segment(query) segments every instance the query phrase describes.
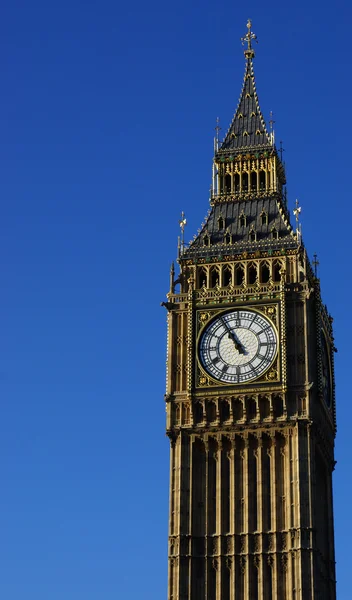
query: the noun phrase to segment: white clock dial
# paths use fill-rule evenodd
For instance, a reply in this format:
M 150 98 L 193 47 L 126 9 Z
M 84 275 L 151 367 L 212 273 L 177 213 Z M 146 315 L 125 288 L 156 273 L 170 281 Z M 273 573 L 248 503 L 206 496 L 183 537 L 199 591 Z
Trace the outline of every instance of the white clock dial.
M 266 317 L 261 314 L 251 310 L 236 310 L 216 317 L 205 329 L 200 339 L 199 348 L 199 355 L 201 363 L 210 376 L 224 383 L 244 383 L 254 380 L 264 373 L 271 365 L 276 355 L 277 349 L 277 337 L 274 327 Z

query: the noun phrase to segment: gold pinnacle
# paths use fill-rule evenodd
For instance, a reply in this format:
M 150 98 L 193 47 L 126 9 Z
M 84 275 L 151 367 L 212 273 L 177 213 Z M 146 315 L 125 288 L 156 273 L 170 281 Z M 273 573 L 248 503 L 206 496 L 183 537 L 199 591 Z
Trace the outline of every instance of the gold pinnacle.
M 247 44 L 248 46 L 244 53 L 247 59 L 248 58 L 253 58 L 255 55 L 254 51 L 252 47 L 252 40 L 253 40 L 257 41 L 257 37 L 254 33 L 251 28 L 252 27 L 252 23 L 251 19 L 248 19 L 247 26 L 247 34 L 243 37 L 241 38 L 242 44 L 243 45 Z

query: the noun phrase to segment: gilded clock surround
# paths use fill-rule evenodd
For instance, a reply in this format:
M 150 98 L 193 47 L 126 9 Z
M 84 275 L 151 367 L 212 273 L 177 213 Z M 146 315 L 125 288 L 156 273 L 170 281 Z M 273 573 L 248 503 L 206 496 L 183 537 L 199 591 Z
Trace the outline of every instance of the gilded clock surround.
M 285 187 L 286 181 L 282 153 L 276 149 L 273 129 L 268 130 L 259 106 L 253 68 L 255 36 L 249 21 L 245 42 L 245 73 L 241 95 L 234 118 L 222 143 L 216 137 L 210 208 L 198 233 L 186 247 L 182 236 L 179 251 L 179 275 L 171 266 L 169 294 L 163 304 L 167 310 L 167 361 L 166 394 L 167 432 L 171 443 L 168 600 L 334 600 L 336 596 L 332 494 L 336 424 L 334 372 L 334 342 L 331 317 L 321 299 L 319 279 L 311 264 L 301 236 L 298 204 L 295 209 L 296 229 L 291 226 Z M 218 314 L 243 308 L 260 312 L 274 324 L 278 340 L 278 352 L 273 364 L 262 376 L 245 384 L 228 384 L 212 379 L 202 367 L 198 355 L 198 343 L 203 330 Z M 331 404 L 325 403 L 326 378 L 321 333 L 325 336 L 331 376 Z M 183 214 L 180 223 L 183 235 L 186 222 Z
M 276 333 L 277 339 L 281 341 L 279 335 L 279 321 L 278 317 L 279 305 L 275 304 L 261 305 L 237 305 L 236 310 L 249 310 L 260 314 L 269 319 Z M 199 355 L 199 350 L 196 354 L 195 383 L 196 387 L 213 386 L 234 386 L 241 387 L 242 383 L 231 383 L 221 382 L 213 377 L 206 370 L 202 364 Z M 255 380 L 245 384 L 246 389 L 251 385 L 257 385 L 264 381 L 269 382 L 280 381 L 280 352 L 279 348 L 270 364 L 265 370 L 264 373 L 255 379 Z M 210 309 L 207 313 L 201 310 L 197 311 L 196 346 L 198 350 L 200 340 L 207 324 L 216 317 L 228 313 L 228 309 L 224 311 L 223 307 L 222 309 Z

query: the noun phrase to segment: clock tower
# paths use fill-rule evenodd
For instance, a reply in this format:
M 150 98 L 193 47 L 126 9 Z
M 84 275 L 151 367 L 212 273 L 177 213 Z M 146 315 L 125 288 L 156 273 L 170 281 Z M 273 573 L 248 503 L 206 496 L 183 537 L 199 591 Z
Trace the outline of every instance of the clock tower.
M 276 149 L 272 127 L 268 130 L 259 106 L 253 67 L 255 37 L 249 20 L 243 41 L 246 46 L 244 82 L 236 113 L 222 143 L 215 142 L 210 210 L 199 233 L 187 247 L 181 240 L 178 260 L 180 273 L 176 277 L 172 266 L 167 301 L 163 303 L 168 312 L 167 367 L 167 433 L 171 441 L 168 600 L 332 600 L 336 599 L 332 491 L 332 473 L 334 465 L 335 412 L 332 319 L 321 299 L 319 279 L 308 257 L 300 232 L 298 202 L 293 212 L 297 220 L 292 227 L 287 203 L 285 170 L 280 151 Z

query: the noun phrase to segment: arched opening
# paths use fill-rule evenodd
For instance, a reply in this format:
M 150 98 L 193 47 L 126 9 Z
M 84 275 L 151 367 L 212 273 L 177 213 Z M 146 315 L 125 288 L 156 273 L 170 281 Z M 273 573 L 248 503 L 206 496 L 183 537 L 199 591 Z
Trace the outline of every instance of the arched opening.
M 230 267 L 225 267 L 223 273 L 223 287 L 228 287 L 232 282 L 232 273 Z
M 220 231 L 224 229 L 225 227 L 225 222 L 223 217 L 221 215 L 218 220 L 218 228 Z
M 259 184 L 260 190 L 265 190 L 266 188 L 266 172 L 264 171 L 260 171 L 259 176 Z
M 246 216 L 242 213 L 240 216 L 239 221 L 240 227 L 245 227 L 246 225 Z
M 251 286 L 252 285 L 256 282 L 257 278 L 257 269 L 256 265 L 252 264 L 248 266 L 248 282 Z
M 201 403 L 200 402 L 196 402 L 194 405 L 194 415 L 195 423 L 198 424 L 202 422 L 203 422 L 203 407 Z
M 272 239 L 276 239 L 274 240 L 278 239 L 278 232 L 276 228 L 275 227 L 272 229 L 271 236 L 272 234 Z
M 236 399 L 234 402 L 234 419 L 236 422 L 244 420 L 243 419 L 243 403 L 240 399 Z
M 232 179 L 230 174 L 226 174 L 225 177 L 225 193 L 231 193 L 231 189 Z
M 206 234 L 203 238 L 203 242 L 204 246 L 210 246 L 210 239 L 208 235 Z
M 260 419 L 268 419 L 270 416 L 270 401 L 268 397 L 261 397 L 259 400 Z
M 279 263 L 274 263 L 273 268 L 273 281 L 275 282 L 279 282 L 281 279 L 281 264 Z
M 257 406 L 255 398 L 249 397 L 246 401 L 246 410 L 247 420 L 252 420 L 256 419 L 257 413 L 256 415 Z
M 235 268 L 235 285 L 238 286 L 242 285 L 244 281 L 244 268 L 241 266 L 243 265 L 236 265 Z
M 268 221 L 268 217 L 266 212 L 263 211 L 261 214 L 261 225 L 263 226 L 267 225 Z
M 219 272 L 217 268 L 215 267 L 213 267 L 210 272 L 210 288 L 214 288 L 215 286 L 219 284 Z
M 190 409 L 189 404 L 183 404 L 182 410 L 183 414 L 183 423 L 185 424 L 189 424 L 190 422 Z
M 234 190 L 235 192 L 239 192 L 240 190 L 240 176 L 237 172 L 234 177 Z
M 180 423 L 180 406 L 178 405 L 176 405 L 175 410 L 175 423 L 178 424 Z
M 247 174 L 246 172 L 242 174 L 242 190 L 243 192 L 247 192 L 248 190 L 248 172 Z
M 251 189 L 252 191 L 256 191 L 257 189 L 257 174 L 256 172 L 252 172 L 251 175 Z
M 260 273 L 261 273 L 260 278 L 262 283 L 266 283 L 269 281 L 270 275 L 270 271 L 269 267 L 267 263 L 263 263 L 261 266 Z
M 227 232 L 224 239 L 226 245 L 227 244 L 231 244 L 232 240 L 232 238 L 231 234 Z
M 256 232 L 252 229 L 249 234 L 249 239 L 251 242 L 255 242 L 256 240 Z
M 222 421 L 228 421 L 230 418 L 230 409 L 229 402 L 227 401 L 223 401 L 221 404 L 221 417 Z
M 284 414 L 283 404 L 283 400 L 281 396 L 275 396 L 273 399 L 273 408 L 274 416 L 275 418 L 279 418 L 283 416 Z
M 216 421 L 217 415 L 216 404 L 213 402 L 209 402 L 207 406 L 207 419 L 209 423 Z
M 205 268 L 204 267 L 200 267 L 198 271 L 198 276 L 197 287 L 200 288 L 204 286 L 206 287 L 207 285 L 207 272 Z

